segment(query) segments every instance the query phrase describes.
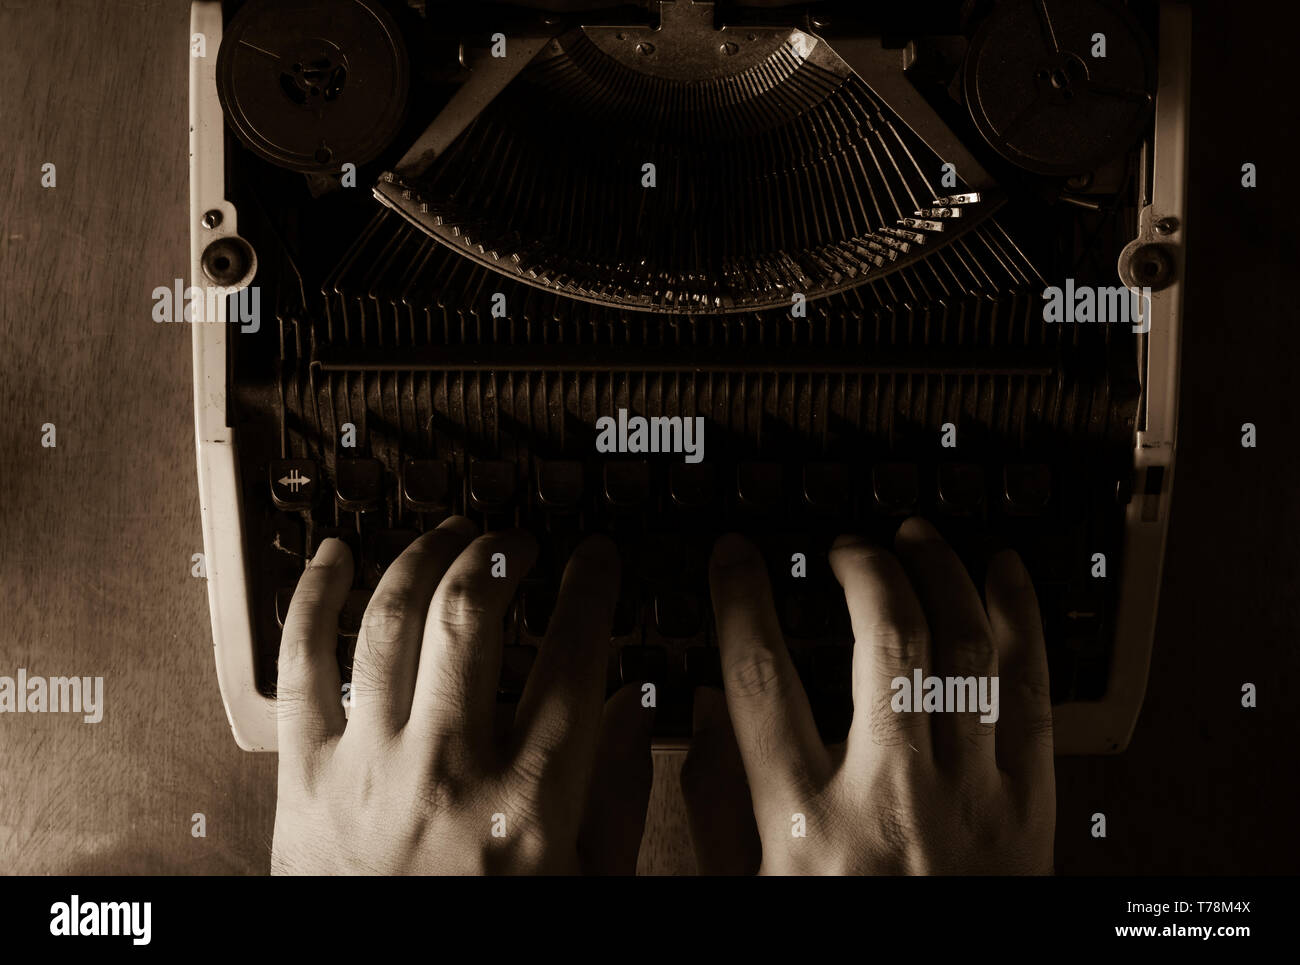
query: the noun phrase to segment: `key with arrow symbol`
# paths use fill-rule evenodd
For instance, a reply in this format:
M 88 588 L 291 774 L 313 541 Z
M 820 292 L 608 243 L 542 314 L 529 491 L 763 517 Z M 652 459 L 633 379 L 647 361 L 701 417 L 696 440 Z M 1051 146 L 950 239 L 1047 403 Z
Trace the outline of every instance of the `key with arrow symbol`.
M 301 510 L 310 509 L 315 499 L 318 486 L 318 471 L 314 461 L 305 459 L 276 459 L 271 461 L 269 471 L 272 500 L 278 508 L 286 510 Z

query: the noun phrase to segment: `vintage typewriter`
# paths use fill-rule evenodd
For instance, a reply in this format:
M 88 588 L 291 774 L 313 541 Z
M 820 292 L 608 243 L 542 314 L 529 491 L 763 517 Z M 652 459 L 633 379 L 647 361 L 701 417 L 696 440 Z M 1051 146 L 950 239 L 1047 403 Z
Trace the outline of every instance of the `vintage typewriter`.
M 279 626 L 303 564 L 323 537 L 345 538 L 356 556 L 356 584 L 340 625 L 339 660 L 346 681 L 361 611 L 385 568 L 416 535 L 453 513 L 536 532 L 543 549 L 508 622 L 500 699 L 518 697 L 567 554 L 587 531 L 610 533 L 625 561 L 608 681 L 656 681 L 660 747 L 689 736 L 692 687 L 717 681 L 718 665 L 705 568 L 712 539 L 727 529 L 750 533 L 767 552 L 783 625 L 825 738 L 841 739 L 849 723 L 851 631 L 824 551 L 839 531 L 886 539 L 913 512 L 930 517 L 981 580 L 989 553 L 1007 544 L 1021 551 L 1037 584 L 1048 644 L 1058 753 L 1116 752 L 1128 744 L 1145 690 L 1172 482 L 1183 248 L 1188 11 L 1175 2 L 730 3 L 665 0 L 574 11 L 572 3 L 245 0 L 193 3 L 191 44 L 192 285 L 216 295 L 193 330 L 199 480 L 218 677 L 236 740 L 246 749 L 272 749 Z M 623 419 L 704 420 L 705 453 L 599 451 L 597 425 Z M 1045 317 L 1053 287 L 1071 296 L 1088 288 L 1149 291 L 1134 325 Z

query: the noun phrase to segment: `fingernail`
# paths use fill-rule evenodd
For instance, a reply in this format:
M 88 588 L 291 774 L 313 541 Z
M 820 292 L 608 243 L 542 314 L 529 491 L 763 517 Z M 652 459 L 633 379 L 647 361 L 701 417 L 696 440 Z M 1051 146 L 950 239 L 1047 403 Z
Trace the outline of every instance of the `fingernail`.
M 351 552 L 346 543 L 340 539 L 332 537 L 322 541 L 317 548 L 316 554 L 311 558 L 311 567 L 332 567 L 341 565 L 350 558 Z
M 932 541 L 941 541 L 942 537 L 930 523 L 922 517 L 914 516 L 907 519 L 900 527 L 897 534 L 898 539 L 917 542 Z
M 444 529 L 453 531 L 467 540 L 471 540 L 477 537 L 479 532 L 477 525 L 467 517 L 461 516 L 450 516 L 439 524 L 437 529 Z
M 834 539 L 831 548 L 832 550 L 844 548 L 870 545 L 870 542 L 864 537 L 854 534 L 842 534 Z

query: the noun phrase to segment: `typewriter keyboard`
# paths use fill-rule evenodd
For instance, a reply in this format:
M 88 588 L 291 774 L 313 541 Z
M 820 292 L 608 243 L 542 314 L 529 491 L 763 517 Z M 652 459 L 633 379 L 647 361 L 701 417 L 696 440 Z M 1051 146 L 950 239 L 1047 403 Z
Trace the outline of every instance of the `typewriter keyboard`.
M 616 540 L 623 564 L 622 587 L 610 644 L 607 688 L 647 681 L 657 685 L 657 737 L 668 740 L 689 736 L 692 689 L 722 683 L 706 573 L 712 543 L 723 531 L 743 531 L 767 557 L 777 612 L 823 735 L 829 742 L 844 738 L 851 718 L 850 668 L 853 640 L 843 596 L 826 560 L 830 543 L 840 532 L 862 533 L 887 545 L 899 523 L 913 512 L 926 515 L 955 547 L 982 588 L 984 562 L 1000 547 L 1018 549 L 1035 579 L 1049 645 L 1053 701 L 1096 697 L 1105 683 L 1113 581 L 1092 576 L 1094 552 L 1118 561 L 1118 525 L 1116 485 L 1086 487 L 1099 474 L 1058 460 L 987 463 L 910 461 L 896 457 L 870 463 L 743 461 L 726 464 L 613 459 L 603 461 L 404 458 L 401 463 L 340 455 L 329 469 L 316 459 L 278 458 L 268 461 L 263 485 L 270 552 L 257 557 L 272 562 L 274 591 L 262 604 L 280 627 L 304 562 L 323 538 L 339 537 L 351 547 L 356 565 L 354 586 L 340 620 L 339 664 L 347 682 L 363 609 L 385 570 L 416 537 L 452 513 L 466 513 L 486 531 L 517 526 L 533 532 L 541 548 L 537 564 L 522 582 L 506 621 L 499 699 L 517 701 L 548 621 L 565 559 L 586 533 L 602 532 Z M 273 688 L 275 651 L 262 652 L 262 678 Z

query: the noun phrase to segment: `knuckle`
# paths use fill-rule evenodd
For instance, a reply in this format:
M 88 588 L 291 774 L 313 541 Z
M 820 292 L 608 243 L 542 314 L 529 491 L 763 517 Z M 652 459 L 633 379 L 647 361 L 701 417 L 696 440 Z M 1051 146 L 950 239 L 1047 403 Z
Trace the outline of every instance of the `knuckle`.
M 745 645 L 741 655 L 728 662 L 725 671 L 726 689 L 738 697 L 749 698 L 769 695 L 779 692 L 782 686 L 782 666 L 776 655 L 759 642 L 751 641 Z
M 513 786 L 520 789 L 539 788 L 553 771 L 557 755 L 556 745 L 552 735 L 544 734 L 522 746 L 511 761 L 510 770 Z
M 534 802 L 520 799 L 517 795 L 507 793 L 504 798 L 493 802 L 490 806 L 505 815 L 507 833 L 503 839 L 484 841 L 478 860 L 480 865 L 479 872 L 484 874 L 521 873 L 525 874 L 571 872 L 573 868 L 565 858 L 557 858 L 554 835 L 548 832 L 548 824 Z
M 530 743 L 518 751 L 512 759 L 508 771 L 507 785 L 520 804 L 532 806 L 549 782 L 551 777 L 555 773 L 556 751 L 544 743 Z
M 1032 741 L 1050 751 L 1054 748 L 1054 720 L 1051 711 L 1030 716 L 1026 728 L 1026 732 Z
M 946 663 L 950 664 L 954 669 L 978 671 L 986 670 L 996 665 L 996 650 L 989 635 L 977 632 L 963 631 L 944 642 L 943 651 Z
M 1026 706 L 1035 707 L 1042 706 L 1050 701 L 1050 682 L 1046 675 L 1042 675 L 1030 673 L 1017 673 L 1009 681 L 1012 695 Z M 1048 718 L 1049 727 L 1051 718 L 1049 713 Z
M 876 545 L 864 543 L 855 543 L 846 546 L 838 547 L 833 550 L 834 554 L 855 570 L 864 571 L 877 568 L 881 565 L 892 565 L 893 557 L 885 548 Z
M 871 642 L 877 657 L 885 666 L 902 669 L 909 669 L 923 666 L 929 647 L 929 635 L 927 631 L 919 628 L 903 629 L 891 623 L 873 625 L 867 628 L 866 637 Z
M 534 750 L 526 749 L 518 754 L 511 763 L 510 770 L 512 782 L 518 786 L 529 787 L 540 785 L 546 775 L 547 767 L 545 755 L 541 754 Z
M 440 629 L 452 632 L 462 632 L 477 629 L 488 624 L 490 617 L 489 609 L 482 601 L 482 591 L 474 580 L 457 579 L 440 588 L 435 599 L 435 618 Z
M 364 635 L 376 643 L 391 643 L 399 638 L 403 627 L 417 609 L 418 603 L 414 595 L 407 591 L 391 595 L 386 594 L 371 600 L 362 617 L 361 630 Z

